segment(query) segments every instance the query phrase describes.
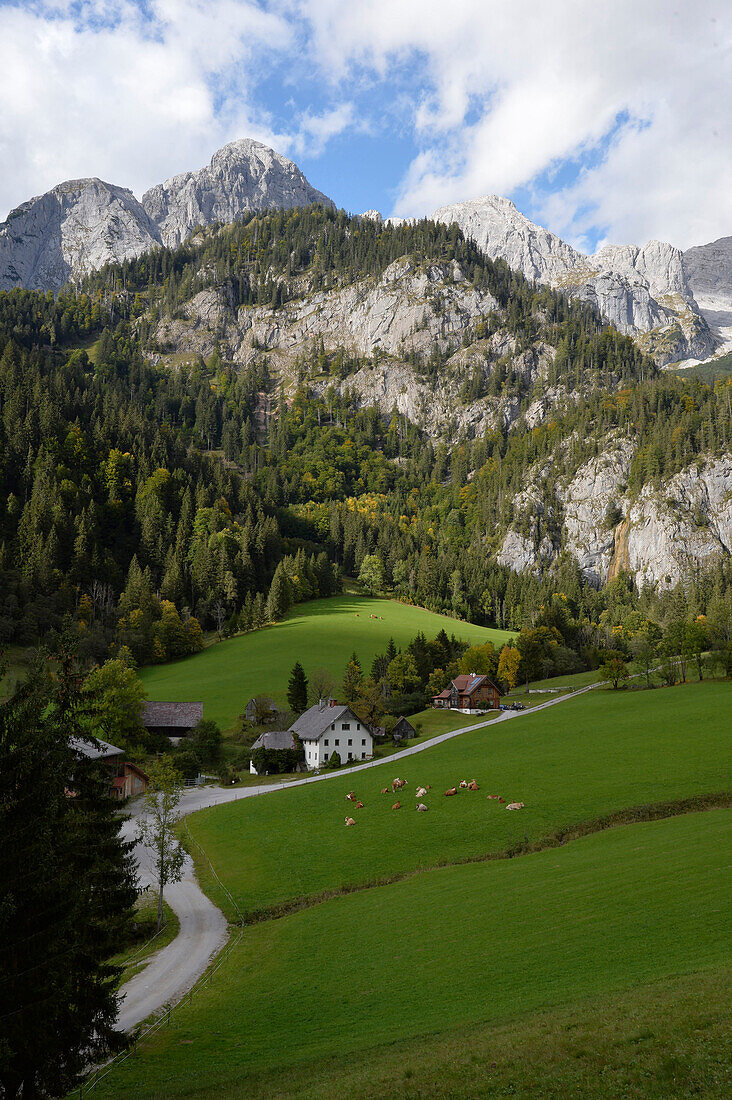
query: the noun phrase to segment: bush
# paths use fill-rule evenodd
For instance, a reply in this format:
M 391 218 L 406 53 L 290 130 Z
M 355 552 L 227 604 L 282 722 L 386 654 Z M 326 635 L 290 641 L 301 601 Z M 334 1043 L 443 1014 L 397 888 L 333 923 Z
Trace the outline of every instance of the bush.
M 327 762 L 327 767 L 331 769 L 337 768 L 341 766 L 341 759 L 340 754 L 336 751 L 334 751 L 329 758 Z

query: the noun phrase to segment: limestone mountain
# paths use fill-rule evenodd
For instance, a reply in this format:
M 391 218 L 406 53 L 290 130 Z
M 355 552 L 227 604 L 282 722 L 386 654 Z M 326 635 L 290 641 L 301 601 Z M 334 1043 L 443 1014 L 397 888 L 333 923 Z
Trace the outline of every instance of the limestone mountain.
M 552 233 L 527 219 L 510 200 L 495 195 L 441 207 L 431 216 L 437 221 L 458 224 L 490 258 L 501 258 L 532 280 L 561 289 L 594 305 L 619 331 L 633 336 L 660 366 L 687 358 L 704 359 L 713 353 L 717 343 L 698 305 L 684 272 L 682 252 L 665 242 L 652 241 L 640 248 L 632 245 L 604 247 L 591 257 L 583 254 Z
M 110 262 L 117 262 L 139 254 L 160 243 L 159 230 L 130 190 L 102 182 L 97 177 L 64 182 L 43 195 L 31 199 L 12 211 L 5 222 L 0 225 L 0 291 L 18 286 L 31 289 L 57 291 L 62 285 Z
M 726 237 L 708 244 L 690 248 L 683 253 L 683 269 L 686 280 L 711 328 L 723 342 L 725 350 L 732 350 L 732 237 Z
M 259 142 L 249 139 L 243 139 L 226 145 L 215 153 L 209 165 L 197 171 L 183 173 L 153 187 L 143 195 L 142 205 L 158 227 L 164 244 L 172 248 L 183 242 L 197 225 L 207 225 L 216 221 L 227 223 L 234 221 L 247 211 L 308 206 L 316 202 L 332 208 L 333 201 L 311 186 L 296 164 Z
M 17 287 L 57 291 L 68 281 L 77 281 L 89 271 L 130 258 L 163 244 L 175 247 L 198 225 L 234 221 L 247 211 L 306 206 L 316 203 L 332 206 L 332 201 L 311 186 L 295 164 L 258 142 L 246 139 L 224 146 L 214 156 L 209 165 L 197 172 L 186 172 L 148 190 L 140 203 L 130 191 L 95 178 L 67 181 L 17 207 L 0 226 L 0 291 Z

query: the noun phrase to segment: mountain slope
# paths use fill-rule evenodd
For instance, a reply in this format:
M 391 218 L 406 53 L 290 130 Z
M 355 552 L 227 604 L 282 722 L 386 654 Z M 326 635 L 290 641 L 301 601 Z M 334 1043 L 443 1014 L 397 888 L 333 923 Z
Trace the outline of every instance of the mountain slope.
M 170 247 L 175 247 L 187 238 L 194 227 L 217 221 L 230 224 L 247 211 L 308 206 L 317 202 L 333 208 L 333 201 L 311 186 L 296 164 L 261 143 L 248 139 L 243 139 L 227 145 L 215 153 L 209 165 L 197 171 L 184 173 L 153 187 L 143 195 L 142 205 L 159 228 L 162 241 Z
M 532 280 L 565 290 L 569 294 L 590 302 L 620 331 L 638 338 L 641 345 L 660 366 L 685 358 L 704 358 L 713 353 L 715 341 L 695 301 L 684 274 L 681 251 L 668 244 L 652 241 L 644 246 L 614 246 L 603 248 L 593 256 L 586 256 L 521 214 L 510 200 L 496 196 L 485 197 L 440 208 L 431 217 L 447 224 L 456 222 L 491 259 L 501 258 Z
M 6 221 L 0 225 L 0 291 L 17 287 L 57 291 L 62 285 L 110 262 L 116 262 L 138 255 L 160 243 L 158 229 L 131 191 L 104 182 L 96 178 L 63 182 L 44 195 L 33 198 L 11 212 Z

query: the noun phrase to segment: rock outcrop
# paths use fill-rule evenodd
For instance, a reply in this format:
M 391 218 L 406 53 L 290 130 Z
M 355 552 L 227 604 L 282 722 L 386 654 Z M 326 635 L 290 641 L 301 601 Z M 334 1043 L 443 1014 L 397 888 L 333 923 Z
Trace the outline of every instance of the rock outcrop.
M 647 483 L 636 496 L 628 493 L 627 479 L 636 444 L 633 438 L 609 439 L 603 453 L 581 466 L 570 479 L 551 480 L 551 466 L 531 471 L 527 486 L 513 500 L 514 524 L 505 532 L 497 561 L 520 573 L 529 570 L 538 572 L 562 551 L 572 555 L 585 577 L 600 586 L 623 569 L 633 573 L 638 588 L 648 585 L 664 591 L 692 575 L 699 564 L 732 554 L 732 454 L 696 462 L 658 486 Z M 546 506 L 547 495 L 553 495 L 554 503 Z M 556 534 L 552 540 L 547 532 L 552 526 Z
M 668 244 L 652 240 L 642 248 L 627 246 L 605 247 L 592 256 L 585 256 L 555 235 L 525 218 L 510 200 L 497 196 L 481 198 L 440 208 L 431 217 L 446 224 L 454 222 L 492 259 L 501 258 L 532 281 L 552 286 L 592 303 L 604 317 L 622 332 L 634 336 L 660 366 L 686 358 L 705 358 L 712 353 L 717 343 L 698 307 L 684 271 L 682 252 Z
M 230 223 L 247 211 L 300 207 L 318 203 L 333 207 L 333 201 L 311 186 L 296 164 L 259 142 L 249 139 L 241 139 L 225 146 L 214 154 L 209 165 L 197 171 L 183 173 L 153 187 L 143 195 L 142 204 L 153 222 L 158 226 L 163 244 L 174 248 L 186 239 L 195 227 L 215 222 Z
M 66 182 L 16 208 L 0 226 L 0 291 L 17 287 L 56 291 L 66 283 L 108 263 L 132 257 L 160 243 L 159 231 L 140 203 L 129 190 L 91 178 Z

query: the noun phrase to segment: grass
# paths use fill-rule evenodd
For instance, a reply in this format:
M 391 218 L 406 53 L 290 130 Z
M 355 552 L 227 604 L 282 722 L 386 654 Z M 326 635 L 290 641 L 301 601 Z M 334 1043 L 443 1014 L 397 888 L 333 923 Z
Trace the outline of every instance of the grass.
M 135 917 L 135 926 L 124 948 L 109 961 L 124 968 L 118 984 L 124 984 L 145 967 L 156 953 L 175 939 L 179 930 L 179 922 L 178 918 L 167 902 L 163 902 L 164 924 L 159 935 L 156 935 L 157 915 L 157 898 L 145 891 L 138 899 Z
M 499 646 L 512 635 L 507 632 L 477 626 L 394 601 L 353 596 L 342 596 L 298 605 L 284 622 L 207 647 L 199 654 L 174 663 L 142 669 L 140 674 L 149 700 L 203 700 L 205 717 L 215 719 L 224 730 L 231 730 L 249 699 L 256 694 L 266 693 L 284 705 L 289 676 L 294 663 L 299 660 L 309 675 L 319 668 L 328 668 L 337 683 L 341 681 L 349 656 L 355 649 L 367 673 L 376 654 L 384 651 L 391 636 L 398 647 L 404 647 L 421 630 L 430 639 L 442 629 L 474 644 L 490 641 Z
M 444 868 L 419 874 L 399 883 L 335 899 L 310 910 L 247 928 L 213 987 L 204 991 L 97 1092 L 100 1097 L 227 1097 L 255 1095 L 247 1080 L 277 1069 L 277 1080 L 327 1058 L 348 1074 L 353 1055 L 424 1037 L 516 1020 L 529 1014 L 625 991 L 631 999 L 637 985 L 730 964 L 728 853 L 732 847 L 732 812 L 713 811 L 611 830 L 556 849 L 506 861 Z M 647 1042 L 648 1021 L 633 1029 L 632 1046 Z M 428 1076 L 409 1095 L 432 1096 L 432 1077 Z M 321 1078 L 325 1095 L 347 1095 Z M 474 1095 L 458 1081 L 454 1096 Z M 514 1071 L 524 1073 L 514 1045 Z M 672 1065 L 663 1075 L 673 1080 Z
M 256 911 L 351 886 L 374 882 L 438 864 L 500 852 L 563 827 L 629 807 L 713 792 L 729 785 L 729 775 L 720 771 L 720 761 L 730 758 L 730 683 L 707 682 L 639 693 L 591 692 L 548 709 L 470 732 L 405 760 L 388 760 L 383 766 L 205 810 L 187 819 L 191 831 L 244 911 Z M 395 797 L 379 793 L 397 774 L 409 780 L 401 811 L 390 810 Z M 356 812 L 356 827 L 343 827 L 348 805 L 344 796 L 352 787 L 366 806 Z M 482 789 L 445 799 L 443 791 L 464 778 L 477 780 Z M 414 813 L 415 786 L 431 784 L 426 815 Z M 202 885 L 226 911 L 226 905 L 203 865 L 198 867 Z M 508 814 L 488 793 L 526 802 L 524 810 Z

